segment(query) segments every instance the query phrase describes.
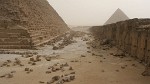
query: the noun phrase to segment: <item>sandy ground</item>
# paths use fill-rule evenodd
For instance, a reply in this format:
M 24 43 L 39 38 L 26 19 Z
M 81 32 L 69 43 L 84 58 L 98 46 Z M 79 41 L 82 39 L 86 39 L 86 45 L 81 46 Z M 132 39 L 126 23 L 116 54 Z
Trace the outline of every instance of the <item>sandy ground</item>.
M 36 65 L 27 64 L 30 58 L 25 58 L 15 54 L 11 55 L 4 54 L 4 55 L 0 54 L 0 66 L 5 60 L 10 60 L 14 61 L 15 58 L 19 58 L 24 66 L 17 66 L 19 65 L 13 66 L 11 62 L 9 67 L 4 66 L 0 68 L 0 76 L 12 72 L 10 71 L 15 71 L 12 78 L 8 78 L 6 77 L 0 78 L 0 84 L 47 84 L 47 81 L 51 80 L 52 77 L 57 75 L 62 76 L 60 75 L 68 74 L 72 72 L 75 72 L 75 80 L 68 82 L 63 83 L 66 84 L 150 84 L 150 77 L 145 77 L 140 74 L 144 71 L 144 67 L 143 65 L 139 63 L 133 58 L 129 56 L 122 58 L 112 56 L 110 53 L 114 53 L 116 50 L 116 48 L 110 48 L 109 50 L 97 49 L 88 48 L 88 45 L 85 43 L 88 41 L 83 41 L 81 37 L 75 39 L 77 42 L 67 46 L 63 49 L 59 50 L 52 50 L 52 46 L 47 46 L 43 47 L 38 50 L 36 50 L 40 55 L 53 56 L 55 57 L 50 61 L 46 61 L 43 56 L 42 58 L 41 56 L 41 61 L 37 62 L 36 61 Z M 47 74 L 46 75 L 46 71 L 48 71 L 48 67 L 53 65 L 57 63 L 62 64 L 68 63 L 69 66 L 64 68 L 64 71 L 58 70 L 58 71 Z M 27 73 L 24 68 L 29 68 L 33 69 L 33 72 Z M 69 70 L 68 67 L 72 66 L 73 70 Z M 38 81 L 41 81 L 45 83 L 41 83 Z M 92 55 L 93 52 L 96 55 Z M 51 84 L 57 84 L 55 83 L 57 82 L 53 83 Z M 91 51 L 89 52 L 86 51 Z

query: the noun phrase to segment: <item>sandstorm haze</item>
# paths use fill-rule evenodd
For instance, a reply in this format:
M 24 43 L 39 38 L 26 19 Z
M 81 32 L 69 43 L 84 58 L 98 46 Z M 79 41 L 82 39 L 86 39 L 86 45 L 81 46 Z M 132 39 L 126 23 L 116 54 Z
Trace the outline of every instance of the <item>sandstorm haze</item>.
M 150 1 L 148 0 L 48 0 L 49 2 L 59 14 L 68 25 L 77 25 L 84 26 L 99 25 L 103 25 L 114 12 L 119 8 L 131 19 L 134 18 L 149 18 L 150 16 L 150 7 L 149 5 Z

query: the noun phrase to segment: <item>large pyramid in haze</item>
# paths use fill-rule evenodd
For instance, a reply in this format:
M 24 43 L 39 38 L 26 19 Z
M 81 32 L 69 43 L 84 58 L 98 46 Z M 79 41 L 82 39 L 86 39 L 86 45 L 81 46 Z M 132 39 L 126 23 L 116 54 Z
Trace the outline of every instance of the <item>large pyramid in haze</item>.
M 60 35 L 68 31 L 69 29 L 65 22 L 62 19 L 50 5 L 47 1 L 48 0 L 0 0 L 0 48 L 30 48 L 43 44 Z
M 128 20 L 129 19 L 127 15 L 120 9 L 118 8 L 112 16 L 106 21 L 104 25 L 115 23 L 121 21 Z

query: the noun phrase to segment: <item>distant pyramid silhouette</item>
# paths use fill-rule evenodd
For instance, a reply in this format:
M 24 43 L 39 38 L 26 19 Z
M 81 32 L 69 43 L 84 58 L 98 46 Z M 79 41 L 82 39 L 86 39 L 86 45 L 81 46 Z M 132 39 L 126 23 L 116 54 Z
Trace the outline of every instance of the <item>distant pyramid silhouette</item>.
M 128 20 L 129 19 L 127 15 L 120 9 L 118 8 L 112 16 L 106 21 L 104 25 L 115 23 L 121 21 Z

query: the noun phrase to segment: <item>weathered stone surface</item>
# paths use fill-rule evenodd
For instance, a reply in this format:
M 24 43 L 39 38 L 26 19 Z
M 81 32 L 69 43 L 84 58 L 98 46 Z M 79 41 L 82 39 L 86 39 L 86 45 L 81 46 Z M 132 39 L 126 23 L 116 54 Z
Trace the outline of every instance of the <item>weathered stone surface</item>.
M 96 42 L 100 44 L 100 41 L 104 39 L 109 39 L 115 42 L 116 47 L 124 52 L 124 53 L 117 53 L 113 55 L 119 56 L 118 55 L 122 57 L 125 53 L 131 55 L 132 57 L 137 58 L 140 60 L 140 63 L 144 63 L 150 67 L 150 43 L 149 45 L 150 41 L 150 19 L 130 19 L 132 20 L 128 20 L 119 22 L 112 24 L 101 26 L 97 26 L 90 29 L 95 38 Z M 147 69 L 142 75 L 146 73 L 147 74 L 149 74 L 150 69 Z
M 0 41 L 0 48 L 32 48 L 36 46 L 41 45 L 53 39 L 58 36 L 63 34 L 67 31 L 69 30 L 69 29 L 65 23 L 56 12 L 49 4 L 47 1 L 48 0 L 0 0 Z

